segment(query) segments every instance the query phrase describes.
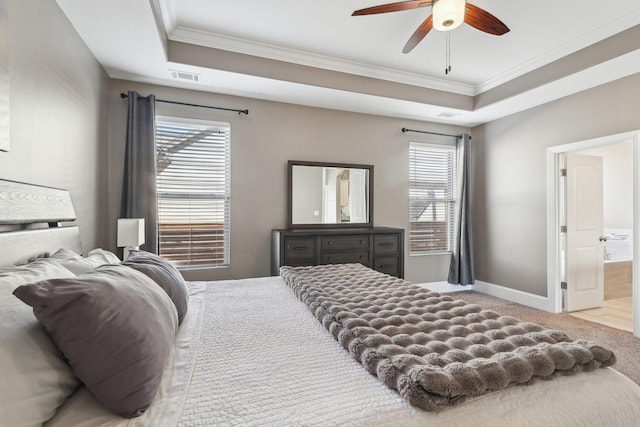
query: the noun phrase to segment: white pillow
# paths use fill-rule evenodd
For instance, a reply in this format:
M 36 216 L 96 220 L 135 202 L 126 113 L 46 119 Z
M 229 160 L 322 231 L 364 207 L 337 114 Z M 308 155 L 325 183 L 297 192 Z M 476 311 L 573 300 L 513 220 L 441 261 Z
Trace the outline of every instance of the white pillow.
M 69 249 L 61 248 L 47 258 L 45 259 L 54 260 L 60 262 L 81 258 L 81 255 Z
M 67 259 L 60 261 L 63 266 L 72 272 L 77 275 L 83 274 L 102 265 L 109 264 L 119 264 L 120 260 L 116 255 L 111 252 L 99 248 L 90 251 L 86 257 L 82 257 L 70 251 L 63 249 L 60 250 L 50 257 L 59 259 L 67 255 Z M 58 255 L 62 251 L 67 251 L 63 254 Z
M 34 316 L 32 309 L 12 294 L 13 290 L 23 284 L 54 278 L 69 278 L 75 275 L 54 260 L 40 259 L 25 265 L 0 269 L 0 338 L 0 366 L 2 370 L 0 377 L 0 412 L 2 425 L 19 427 L 41 425 L 55 414 L 56 410 L 75 389 L 79 383 L 65 359 Z
M 101 262 L 100 265 L 107 264 L 118 264 L 122 261 L 115 254 L 109 251 L 99 248 L 90 251 L 85 259 L 95 260 L 97 262 Z

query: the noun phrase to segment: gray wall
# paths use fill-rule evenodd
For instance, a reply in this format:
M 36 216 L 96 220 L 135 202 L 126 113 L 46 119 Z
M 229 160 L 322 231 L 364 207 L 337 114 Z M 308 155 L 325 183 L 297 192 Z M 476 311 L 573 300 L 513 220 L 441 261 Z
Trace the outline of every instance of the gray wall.
M 84 249 L 88 250 L 106 243 L 106 230 L 98 225 L 106 222 L 104 188 L 105 165 L 101 162 L 106 141 L 107 115 L 102 103 L 106 96 L 108 78 L 54 1 L 47 0 L 11 1 L 9 5 L 10 113 L 10 152 L 0 152 L 0 178 L 68 189 L 74 202 Z
M 158 98 L 234 108 L 247 108 L 251 111 L 247 117 L 231 113 L 158 103 L 158 113 L 227 122 L 231 124 L 232 145 L 231 260 L 231 267 L 223 269 L 190 271 L 184 275 L 191 280 L 208 280 L 266 276 L 270 275 L 270 229 L 286 227 L 286 188 L 287 160 L 307 160 L 367 164 L 374 164 L 374 225 L 408 228 L 408 145 L 410 140 L 433 141 L 437 139 L 401 133 L 402 126 L 439 132 L 460 133 L 468 129 L 404 120 L 227 96 L 113 80 L 109 91 L 110 117 L 109 140 L 109 178 L 105 188 L 109 193 L 109 206 L 110 246 L 114 250 L 116 219 L 119 213 L 126 120 L 126 101 L 120 99 L 119 94 L 128 90 L 136 90 L 144 95 L 154 93 Z M 405 272 L 408 279 L 417 282 L 446 280 L 450 256 L 406 257 Z
M 640 73 L 626 78 L 579 93 L 545 105 L 473 128 L 471 150 L 473 166 L 472 177 L 476 279 L 544 296 L 546 291 L 546 148 L 553 146 L 640 129 L 640 111 L 637 106 L 640 95 Z
M 55 3 L 49 0 L 9 1 L 9 44 L 11 75 L 11 152 L 0 152 L 0 178 L 70 189 L 75 204 L 85 249 L 100 246 L 115 250 L 116 219 L 119 215 L 126 105 L 118 93 L 131 89 L 169 99 L 251 109 L 248 117 L 199 109 L 159 106 L 160 113 L 230 122 L 232 127 L 232 248 L 230 269 L 192 271 L 188 279 L 221 279 L 269 275 L 270 229 L 286 226 L 286 160 L 292 159 L 374 164 L 374 217 L 376 225 L 408 228 L 408 141 L 435 141 L 419 134 L 401 134 L 401 126 L 456 134 L 468 129 L 227 96 L 120 81 L 109 79 Z M 473 200 L 477 279 L 541 295 L 546 295 L 546 147 L 639 129 L 640 75 L 636 75 L 477 127 L 472 130 Z M 406 277 L 416 283 L 446 279 L 449 256 L 406 257 Z
M 323 168 L 319 167 L 293 166 L 292 192 L 295 196 L 292 201 L 292 223 L 313 224 L 317 224 L 322 222 L 323 188 Z M 318 215 L 314 214 L 318 211 Z

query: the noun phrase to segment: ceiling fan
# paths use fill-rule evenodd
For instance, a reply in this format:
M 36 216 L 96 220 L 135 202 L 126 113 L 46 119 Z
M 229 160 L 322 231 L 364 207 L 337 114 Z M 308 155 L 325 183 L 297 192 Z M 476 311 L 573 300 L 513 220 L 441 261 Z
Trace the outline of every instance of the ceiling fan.
M 408 53 L 421 42 L 428 33 L 434 28 L 440 31 L 449 31 L 459 26 L 464 22 L 481 31 L 491 34 L 500 36 L 510 31 L 504 23 L 488 12 L 481 8 L 469 3 L 465 0 L 417 0 L 413 1 L 403 1 L 366 8 L 354 11 L 352 16 L 356 16 L 376 14 L 415 9 L 423 7 L 432 6 L 432 13 L 417 29 L 407 42 L 403 49 L 402 53 Z

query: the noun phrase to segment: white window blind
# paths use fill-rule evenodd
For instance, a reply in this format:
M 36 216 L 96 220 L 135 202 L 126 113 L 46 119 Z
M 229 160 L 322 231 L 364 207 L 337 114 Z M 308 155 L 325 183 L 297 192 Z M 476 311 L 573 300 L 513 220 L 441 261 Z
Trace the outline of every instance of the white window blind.
M 409 234 L 410 250 L 410 255 L 416 255 L 451 252 L 453 243 L 456 196 L 456 153 L 455 146 L 429 144 L 412 142 L 410 146 L 410 230 Z
M 179 267 L 229 266 L 230 235 L 230 124 L 157 117 L 156 129 L 157 178 L 159 237 L 159 254 Z

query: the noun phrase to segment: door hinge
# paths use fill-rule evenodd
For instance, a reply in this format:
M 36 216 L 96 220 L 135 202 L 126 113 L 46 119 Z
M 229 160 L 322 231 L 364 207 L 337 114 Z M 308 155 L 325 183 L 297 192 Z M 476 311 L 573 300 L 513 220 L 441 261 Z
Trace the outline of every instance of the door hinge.
M 562 290 L 566 290 L 567 288 L 567 282 L 564 282 L 564 281 L 560 283 L 560 286 Z
M 560 232 L 563 233 L 567 233 L 567 226 L 561 226 L 560 228 Z
M 567 169 L 564 169 L 564 168 L 560 170 L 560 174 L 562 177 L 566 177 L 567 175 Z

